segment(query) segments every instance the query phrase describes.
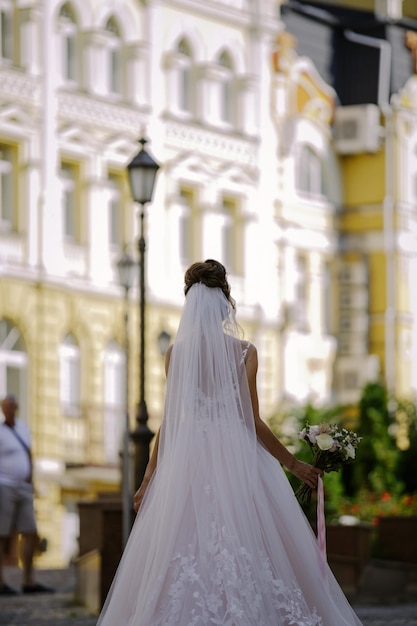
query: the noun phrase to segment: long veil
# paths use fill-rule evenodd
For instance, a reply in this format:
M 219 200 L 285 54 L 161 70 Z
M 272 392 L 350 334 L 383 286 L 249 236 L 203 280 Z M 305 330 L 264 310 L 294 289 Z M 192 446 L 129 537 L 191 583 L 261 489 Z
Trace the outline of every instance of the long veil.
M 244 454 L 245 467 L 244 474 L 253 472 L 254 468 L 247 465 L 252 460 L 246 455 L 248 446 L 253 448 L 252 462 L 255 457 L 256 437 L 241 342 L 233 308 L 227 300 L 220 289 L 207 287 L 198 282 L 189 290 L 171 357 L 167 385 L 165 413 L 160 436 L 160 453 L 166 465 L 175 460 L 175 468 L 180 457 L 187 464 L 197 461 L 207 486 L 214 489 L 220 488 L 216 481 L 223 483 L 225 476 L 219 477 L 219 468 L 231 467 L 231 474 L 235 474 Z M 227 441 L 232 436 L 233 444 L 229 449 L 218 443 Z
M 325 581 L 320 575 L 316 542 L 312 531 L 302 513 L 281 467 L 257 440 L 244 359 L 244 344 L 240 339 L 233 309 L 221 290 L 196 283 L 188 292 L 170 361 L 165 408 L 161 427 L 157 469 L 149 485 L 97 626 L 204 626 L 214 624 L 229 626 L 304 626 L 360 624 L 329 570 Z

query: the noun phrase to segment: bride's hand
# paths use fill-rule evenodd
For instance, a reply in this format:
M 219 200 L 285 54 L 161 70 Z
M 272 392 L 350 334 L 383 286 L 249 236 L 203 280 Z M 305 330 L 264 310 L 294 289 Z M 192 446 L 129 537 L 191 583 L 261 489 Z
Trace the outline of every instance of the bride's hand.
M 295 459 L 295 461 L 290 469 L 291 473 L 306 484 L 313 489 L 317 489 L 318 481 L 318 477 L 323 475 L 323 470 L 320 469 L 302 461 Z
M 147 483 L 143 482 L 139 488 L 134 495 L 133 499 L 134 511 L 137 513 L 141 505 L 147 487 Z

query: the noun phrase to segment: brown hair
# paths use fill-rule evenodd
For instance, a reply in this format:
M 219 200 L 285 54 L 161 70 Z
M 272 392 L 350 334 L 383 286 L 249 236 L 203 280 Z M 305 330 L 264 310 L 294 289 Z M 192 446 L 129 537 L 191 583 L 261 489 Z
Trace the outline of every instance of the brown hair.
M 226 268 L 219 262 L 208 258 L 206 261 L 192 264 L 186 271 L 184 279 L 185 283 L 184 291 L 186 296 L 193 283 L 202 283 L 208 287 L 213 288 L 220 288 L 234 310 L 235 308 L 235 302 L 230 294 L 230 287 L 227 278 Z

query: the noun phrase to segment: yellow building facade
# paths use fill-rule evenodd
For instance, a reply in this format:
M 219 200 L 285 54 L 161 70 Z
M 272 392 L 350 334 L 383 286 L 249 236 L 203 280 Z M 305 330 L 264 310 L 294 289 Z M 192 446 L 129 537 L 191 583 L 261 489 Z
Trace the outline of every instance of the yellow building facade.
M 284 13 L 284 20 L 291 32 L 302 35 L 308 32 L 318 40 L 322 39 L 321 45 L 300 41 L 299 47 L 315 56 L 325 74 L 339 90 L 335 103 L 327 154 L 319 150 L 320 140 L 310 144 L 322 172 L 322 180 L 334 179 L 338 194 L 329 188 L 325 197 L 333 199 L 334 233 L 332 280 L 328 295 L 332 312 L 332 331 L 336 344 L 332 380 L 335 402 L 356 403 L 367 381 L 382 380 L 392 395 L 409 398 L 415 396 L 417 388 L 417 297 L 415 276 L 417 255 L 415 170 L 416 164 L 415 139 L 416 33 L 411 30 L 417 16 L 415 3 L 399 0 L 324 0 L 318 13 L 314 2 L 294 6 Z M 285 33 L 284 57 L 302 66 L 300 55 L 290 33 Z M 308 80 L 304 79 L 304 90 L 296 102 L 300 105 L 308 92 Z M 369 79 L 372 89 L 362 83 L 368 80 L 361 67 L 373 72 Z M 309 219 L 307 209 L 303 219 Z

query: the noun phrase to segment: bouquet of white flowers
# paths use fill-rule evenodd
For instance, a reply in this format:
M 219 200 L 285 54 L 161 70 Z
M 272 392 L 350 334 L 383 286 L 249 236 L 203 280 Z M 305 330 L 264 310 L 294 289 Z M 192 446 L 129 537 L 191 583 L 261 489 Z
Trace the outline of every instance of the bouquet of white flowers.
M 356 451 L 361 439 L 355 432 L 324 422 L 319 425 L 312 425 L 307 424 L 299 434 L 299 439 L 307 443 L 310 447 L 313 453 L 313 460 L 312 464 L 326 472 L 338 471 L 345 464 L 351 462 L 355 459 Z M 311 499 L 312 489 L 307 484 L 303 483 L 296 491 L 296 496 L 300 503 L 308 504 Z

